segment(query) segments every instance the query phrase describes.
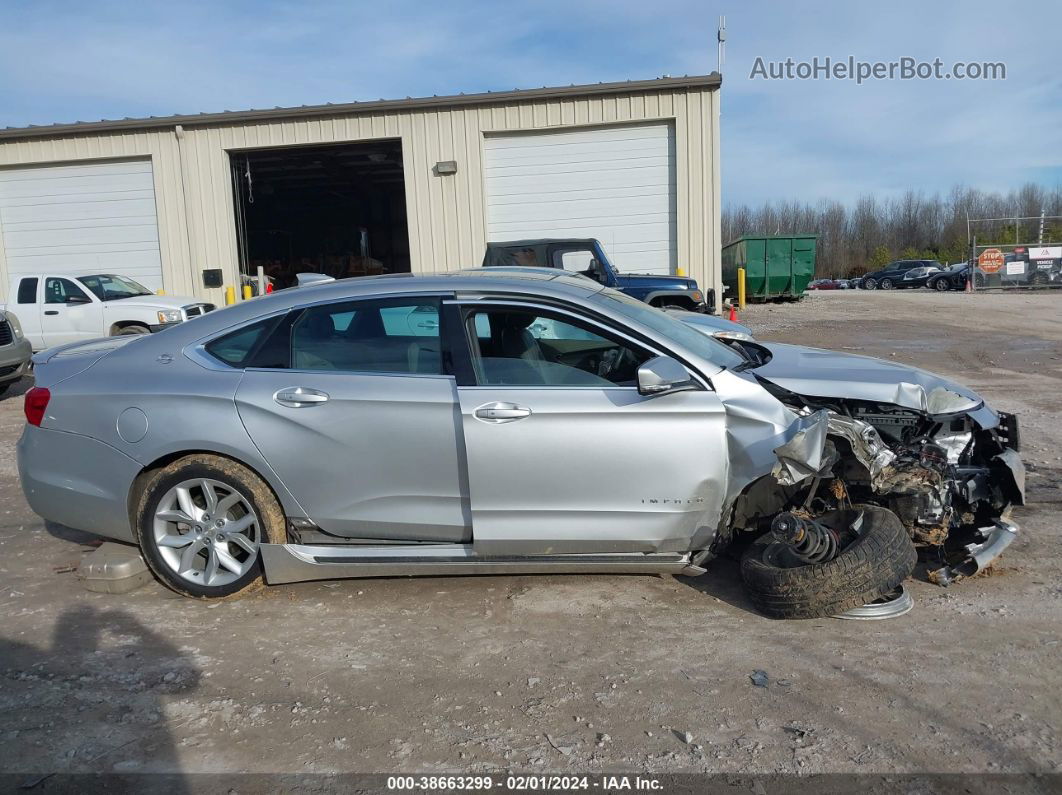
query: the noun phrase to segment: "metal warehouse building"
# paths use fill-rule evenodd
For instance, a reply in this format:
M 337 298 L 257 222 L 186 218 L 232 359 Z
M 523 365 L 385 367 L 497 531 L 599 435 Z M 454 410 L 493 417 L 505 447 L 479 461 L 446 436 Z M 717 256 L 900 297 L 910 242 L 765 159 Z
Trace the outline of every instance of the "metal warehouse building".
M 261 266 L 282 281 L 295 272 L 313 270 L 339 276 L 408 271 L 427 272 L 480 265 L 486 242 L 545 237 L 599 237 L 620 271 L 667 273 L 682 269 L 721 296 L 719 221 L 719 75 L 359 103 L 0 129 L 0 290 L 5 295 L 13 277 L 30 273 L 122 273 L 149 287 L 223 302 L 223 289 Z

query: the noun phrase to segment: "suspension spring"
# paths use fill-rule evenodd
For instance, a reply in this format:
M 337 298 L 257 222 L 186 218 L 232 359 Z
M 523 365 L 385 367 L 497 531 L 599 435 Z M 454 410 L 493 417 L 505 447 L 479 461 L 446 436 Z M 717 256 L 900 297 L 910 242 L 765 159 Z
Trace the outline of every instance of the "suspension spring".
M 808 564 L 825 563 L 836 557 L 840 546 L 840 539 L 835 531 L 809 518 L 805 518 L 789 512 L 782 512 L 775 517 L 771 525 L 771 533 L 776 540 L 789 545 L 791 554 L 804 563 Z

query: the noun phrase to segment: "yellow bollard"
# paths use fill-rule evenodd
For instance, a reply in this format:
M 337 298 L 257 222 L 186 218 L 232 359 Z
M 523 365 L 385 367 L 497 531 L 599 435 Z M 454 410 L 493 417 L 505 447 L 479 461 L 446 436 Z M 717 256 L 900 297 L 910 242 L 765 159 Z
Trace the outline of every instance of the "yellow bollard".
M 160 296 L 164 296 L 166 294 L 165 293 L 164 289 L 159 288 L 156 292 L 156 294 Z
M 685 269 L 680 267 L 676 268 L 676 275 L 680 277 L 684 277 L 687 275 Z
M 253 296 L 252 286 L 244 284 L 242 288 L 242 296 L 244 300 L 250 300 Z
M 225 287 L 225 305 L 232 305 L 236 303 L 236 297 L 235 288 L 231 285 Z
M 744 268 L 737 268 L 737 291 L 738 305 L 740 309 L 744 309 L 746 304 L 746 272 Z

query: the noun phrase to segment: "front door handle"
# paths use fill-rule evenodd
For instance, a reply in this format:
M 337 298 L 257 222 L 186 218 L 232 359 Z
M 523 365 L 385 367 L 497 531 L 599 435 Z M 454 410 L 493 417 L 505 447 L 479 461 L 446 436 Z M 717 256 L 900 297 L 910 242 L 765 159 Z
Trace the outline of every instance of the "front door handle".
M 293 408 L 309 407 L 322 404 L 329 400 L 329 395 L 321 391 L 304 387 L 289 387 L 277 391 L 273 397 L 275 402 L 282 406 Z
M 58 310 L 45 310 L 44 313 L 46 315 L 57 315 L 59 314 Z
M 474 413 L 476 418 L 492 423 L 503 423 L 525 418 L 532 414 L 531 409 L 510 403 L 500 402 L 486 404 L 477 408 Z

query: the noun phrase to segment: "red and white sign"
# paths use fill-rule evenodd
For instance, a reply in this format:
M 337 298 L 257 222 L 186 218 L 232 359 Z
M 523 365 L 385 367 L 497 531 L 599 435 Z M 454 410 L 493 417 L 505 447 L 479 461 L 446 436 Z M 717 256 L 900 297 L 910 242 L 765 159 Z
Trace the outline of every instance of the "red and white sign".
M 1051 246 L 1049 247 L 1034 247 L 1029 249 L 1029 260 L 1054 259 L 1062 258 L 1062 246 Z
M 995 273 L 1003 268 L 1005 261 L 1003 252 L 997 248 L 989 248 L 982 252 L 978 259 L 978 264 L 981 270 L 986 273 Z

